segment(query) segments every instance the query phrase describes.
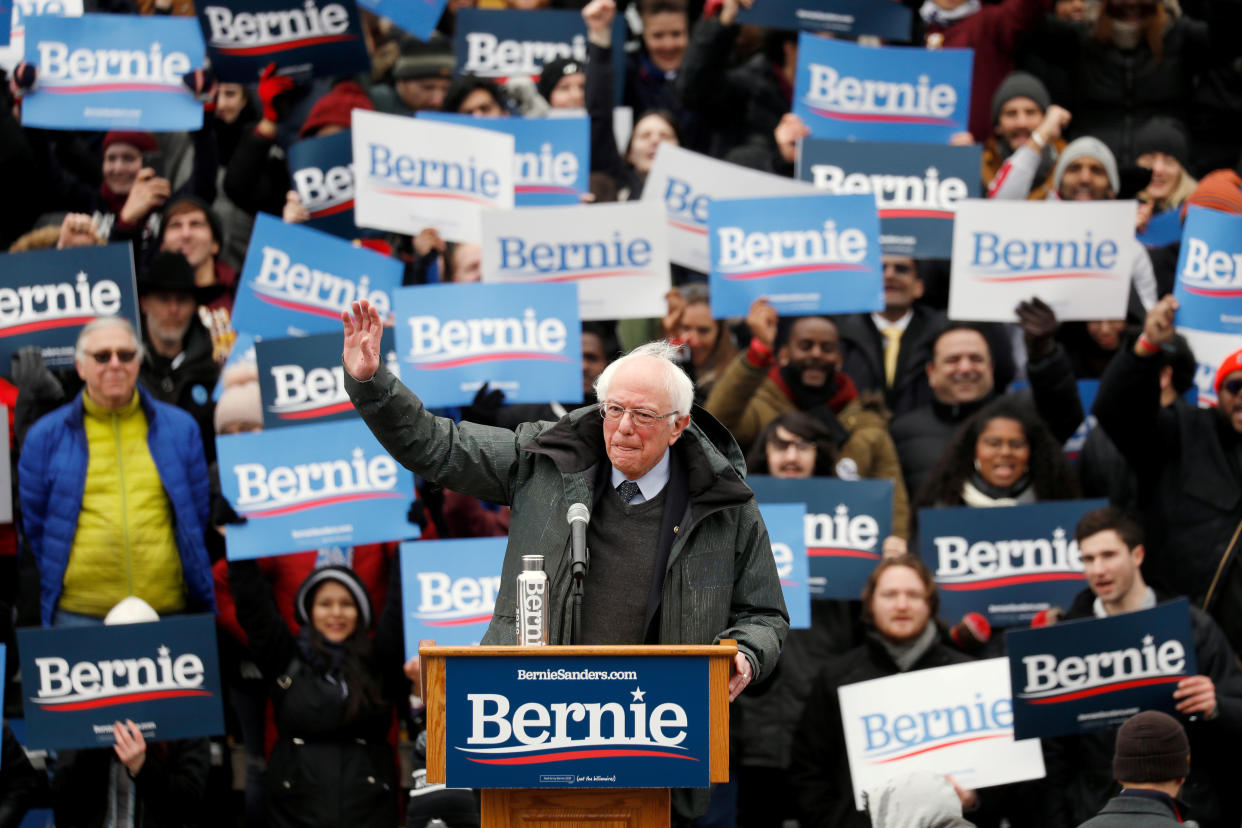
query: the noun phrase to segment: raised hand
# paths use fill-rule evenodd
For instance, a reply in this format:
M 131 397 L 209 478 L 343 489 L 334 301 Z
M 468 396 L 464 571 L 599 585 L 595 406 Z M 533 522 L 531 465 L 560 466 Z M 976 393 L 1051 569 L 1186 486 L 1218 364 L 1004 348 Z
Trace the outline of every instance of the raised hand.
M 344 328 L 344 343 L 342 359 L 345 370 L 356 380 L 364 382 L 370 380 L 378 369 L 380 362 L 380 345 L 383 329 L 383 325 L 378 310 L 367 300 L 363 299 L 352 303 L 352 310 L 346 310 L 341 314 Z

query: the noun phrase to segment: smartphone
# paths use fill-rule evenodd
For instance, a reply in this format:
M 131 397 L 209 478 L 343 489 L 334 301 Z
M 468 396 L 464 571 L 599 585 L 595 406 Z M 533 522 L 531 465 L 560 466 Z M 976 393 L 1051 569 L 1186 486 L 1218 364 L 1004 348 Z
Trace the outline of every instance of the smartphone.
M 166 177 L 164 167 L 164 157 L 162 151 L 147 152 L 142 154 L 142 166 L 154 169 L 156 177 Z

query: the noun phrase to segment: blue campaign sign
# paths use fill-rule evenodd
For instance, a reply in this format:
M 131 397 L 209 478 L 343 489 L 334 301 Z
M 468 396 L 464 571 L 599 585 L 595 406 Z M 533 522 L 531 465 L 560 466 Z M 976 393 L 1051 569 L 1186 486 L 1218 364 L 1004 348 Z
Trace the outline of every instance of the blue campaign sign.
M 255 354 L 258 370 L 264 429 L 280 428 L 342 420 L 356 420 L 358 416 L 344 388 L 344 370 L 341 362 L 342 334 L 338 332 L 303 337 L 267 339 L 255 343 Z M 381 353 L 389 369 L 398 374 L 393 329 L 385 327 L 381 341 Z
M 589 191 L 589 120 L 585 117 L 479 119 L 468 115 L 422 112 L 417 117 L 476 127 L 511 135 L 515 138 L 514 175 L 514 202 L 516 207 L 534 206 L 574 205 L 580 203 L 580 195 Z
M 946 143 L 954 133 L 966 131 L 969 113 L 973 51 L 969 49 L 926 49 L 919 47 L 864 47 L 849 42 L 801 33 L 799 39 L 793 110 L 806 124 L 814 137 L 908 143 Z
M 870 193 L 874 195 L 880 221 L 880 242 L 883 253 L 921 258 L 947 258 L 951 255 L 956 204 L 965 198 L 980 198 L 981 146 L 975 145 L 962 147 L 937 144 L 903 144 L 806 139 L 802 143 L 798 159 L 797 177 L 828 193 L 836 195 Z
M 5 46 L 9 45 L 11 28 L 9 25 L 5 25 L 4 21 L 11 19 L 13 15 L 13 9 L 11 0 L 0 0 L 0 46 Z
M 293 186 L 311 216 L 305 226 L 349 240 L 358 237 L 359 233 L 354 221 L 354 178 L 352 166 L 352 137 L 349 129 L 332 135 L 311 138 L 294 143 L 288 150 L 288 162 Z
M 491 621 L 500 582 L 500 575 L 507 542 L 506 537 L 429 540 L 401 544 L 400 548 L 405 649 L 407 659 L 417 655 L 420 640 L 433 640 L 438 645 L 474 645 L 480 642 Z
M 826 32 L 853 38 L 863 35 L 871 35 L 889 42 L 909 42 L 911 35 L 911 9 L 903 4 L 889 0 L 834 0 L 808 3 L 804 0 L 767 0 L 747 8 L 743 7 L 738 11 L 737 22 L 744 24 L 753 24 L 769 28 Z
M 1178 261 L 1174 295 L 1178 302 L 1177 326 L 1208 332 L 1237 335 L 1242 332 L 1242 217 L 1204 208 L 1190 208 L 1184 228 Z
M 182 82 L 182 76 L 204 65 L 203 38 L 191 19 L 177 17 L 91 14 L 76 17 L 41 15 L 26 18 L 26 61 L 37 67 L 38 85 L 23 98 L 22 125 L 54 129 L 175 131 L 200 129 L 203 121 L 203 107 Z
M 484 382 L 503 391 L 509 403 L 534 403 L 580 399 L 582 394 L 579 304 L 576 285 L 563 283 L 519 284 L 474 283 L 418 286 L 399 289 L 396 293 L 396 346 L 404 380 L 429 407 L 468 405 Z
M 585 66 L 587 58 L 585 25 L 579 12 L 570 10 L 480 9 L 466 7 L 456 11 L 454 49 L 459 73 L 490 77 L 502 83 L 512 77 L 527 77 L 537 81 L 545 64 L 561 58 L 572 58 Z M 624 80 L 624 49 L 613 48 L 614 95 L 619 103 Z M 614 44 L 624 43 L 627 34 L 623 17 L 619 14 L 614 21 L 612 35 Z
M 348 75 L 369 69 L 370 64 L 356 3 L 351 0 L 207 0 L 197 5 L 202 37 L 206 40 L 213 68 L 221 81 L 254 83 L 265 66 L 275 62 L 278 74 L 296 75 L 302 78 Z
M 1163 247 L 1180 241 L 1183 230 L 1179 209 L 1170 209 L 1152 216 L 1143 232 L 1137 235 L 1138 240 L 1148 248 Z
M 857 600 L 868 577 L 881 557 L 882 541 L 891 533 L 893 485 L 889 480 L 843 480 L 836 478 L 781 479 L 762 475 L 750 475 L 745 479 L 760 504 L 805 502 L 804 538 L 808 556 L 810 593 L 815 598 Z
M 504 657 L 451 657 L 446 660 L 445 702 L 446 784 L 451 787 L 504 788 L 708 787 L 709 781 L 708 659 L 684 657 Z
M 941 595 L 941 616 L 955 621 L 970 611 L 984 614 L 995 628 L 1027 624 L 1037 613 L 1055 606 L 1066 608 L 1086 585 L 1079 549 L 1073 535 L 1077 523 L 1085 513 L 1108 504 L 1104 499 L 1061 501 L 988 509 L 961 507 L 926 509 L 919 510 L 919 553 L 934 575 Z
M 209 614 L 169 616 L 156 622 L 107 626 L 28 628 L 18 629 L 28 746 L 45 749 L 95 748 L 114 745 L 113 723 L 130 719 L 139 726 L 147 743 L 224 734 L 221 687 L 214 618 Z
M 366 10 L 390 20 L 406 33 L 425 41 L 431 39 L 448 0 L 359 0 L 359 5 Z
M 93 319 L 103 316 L 121 316 L 130 320 L 139 329 L 138 311 L 131 245 L 126 243 L 58 250 L 53 249 L 0 255 L 0 365 L 8 366 L 12 355 L 25 345 L 40 346 L 46 365 L 54 370 L 73 366 L 73 348 L 81 328 Z
M 1011 678 L 1015 738 L 1052 737 L 1117 727 L 1132 715 L 1145 710 L 1157 710 L 1178 717 L 1173 696 L 1178 681 L 1197 673 L 1195 648 L 1187 598 L 1183 597 L 1149 609 L 1108 617 L 1063 622 L 1047 627 L 1007 631 L 1005 640 Z
M 237 292 L 232 318 L 234 329 L 260 337 L 286 337 L 341 330 L 341 314 L 355 299 L 367 298 L 385 319 L 392 309 L 392 292 L 402 283 L 403 263 L 312 229 L 286 223 L 263 212 L 256 217 Z
M 804 531 L 806 508 L 805 503 L 760 503 L 760 511 L 767 529 L 787 610 L 790 617 L 790 627 L 794 629 L 808 629 L 811 624 L 810 607 L 809 572 Z
M 414 493 L 413 475 L 389 456 L 360 419 L 259 432 L 218 436 L 216 441 L 222 494 L 246 523 L 229 526 L 226 538 L 227 556 L 233 560 L 286 554 L 329 545 L 354 545 L 404 540 L 419 537 L 419 527 L 406 519 Z
M 884 302 L 879 226 L 874 198 L 868 195 L 813 195 L 712 201 L 708 221 L 711 268 L 709 276 L 712 314 L 717 318 L 744 317 L 754 300 L 765 296 L 782 316 L 822 313 L 851 313 L 883 310 Z

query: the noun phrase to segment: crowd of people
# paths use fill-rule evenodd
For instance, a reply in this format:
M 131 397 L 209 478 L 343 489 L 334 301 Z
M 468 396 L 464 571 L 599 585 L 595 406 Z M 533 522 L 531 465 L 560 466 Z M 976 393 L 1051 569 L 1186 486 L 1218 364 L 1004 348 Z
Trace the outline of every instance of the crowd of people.
M 391 455 L 418 474 L 409 514 L 425 538 L 510 537 L 489 643 L 512 643 L 520 551 L 548 554 L 552 643 L 710 643 L 724 637 L 739 641 L 731 679 L 732 783 L 673 797 L 674 823 L 704 826 L 1044 826 L 1179 824 L 1188 814 L 1206 828 L 1242 825 L 1235 737 L 1242 729 L 1242 567 L 1242 349 L 1225 360 L 1209 384 L 1217 405 L 1198 408 L 1195 355 L 1178 330 L 1175 271 L 1188 206 L 1242 215 L 1242 61 L 1234 0 L 908 0 L 915 46 L 974 49 L 969 125 L 951 143 L 982 145 L 979 185 L 988 199 L 1137 200 L 1129 302 L 1113 319 L 1063 323 L 1037 296 L 1016 306 L 1017 323 L 965 323 L 947 318 L 948 262 L 884 254 L 882 311 L 783 317 L 762 298 L 740 319 L 715 319 L 705 275 L 674 265 L 664 318 L 583 323 L 581 398 L 515 406 L 487 385 L 461 410 L 429 411 L 379 360 L 380 317 L 365 301 L 343 311 L 345 391 Z M 808 128 L 792 111 L 798 33 L 738 24 L 740 10 L 767 0 L 550 0 L 582 13 L 587 53 L 547 62 L 538 81 L 460 75 L 451 44 L 462 0 L 451 0 L 431 40 L 421 40 L 362 10 L 370 70 L 351 77 L 297 80 L 268 65 L 251 83 L 217 83 L 209 67 L 184 78 L 205 109 L 202 129 L 188 133 L 50 131 L 22 124 L 23 98 L 39 87 L 36 67 L 20 62 L 0 82 L 0 164 L 11 195 L 0 204 L 0 247 L 11 252 L 130 245 L 142 324 L 105 316 L 81 328 L 71 369 L 50 369 L 37 346 L 20 347 L 0 381 L 0 401 L 8 410 L 15 483 L 14 522 L 0 527 L 6 718 L 21 717 L 15 628 L 141 623 L 180 613 L 214 612 L 225 681 L 227 737 L 147 743 L 133 722 L 116 722 L 115 747 L 28 757 L 6 725 L 0 773 L 0 826 L 17 825 L 28 808 L 48 807 L 64 826 L 279 825 L 478 825 L 475 798 L 421 782 L 425 745 L 417 660 L 402 663 L 399 542 L 316 549 L 246 562 L 226 559 L 227 531 L 242 520 L 220 491 L 215 437 L 263 429 L 262 405 L 254 363 L 225 364 L 240 334 L 231 311 L 256 214 L 303 224 L 312 214 L 293 185 L 287 151 L 295 142 L 345 132 L 357 108 L 407 116 L 440 110 L 483 118 L 545 116 L 551 109 L 584 110 L 590 121 L 590 204 L 639 198 L 661 144 L 788 177 Z M 1080 597 L 1040 619 L 1106 617 L 1189 596 L 1198 670 L 1170 691 L 1182 719 L 1144 712 L 1118 730 L 1043 740 L 1047 778 L 975 791 L 948 779 L 908 778 L 869 793 L 869 812 L 855 811 L 836 689 L 859 681 L 1004 654 L 1004 634 L 972 619 L 939 618 L 936 580 L 918 556 L 919 510 L 949 506 L 996 508 L 1084 497 L 1108 499 L 1076 527 L 1085 575 Z M 810 628 L 791 630 L 748 476 L 892 481 L 892 530 L 859 600 L 813 600 Z M 358 243 L 403 263 L 405 285 L 482 280 L 480 245 L 447 241 L 431 226 L 400 235 L 356 227 Z M 566 505 L 592 503 L 591 562 L 581 623 L 570 612 Z M 87 0 L 87 11 L 138 14 L 133 0 Z M 532 9 L 548 0 L 479 0 L 478 6 Z M 616 141 L 616 104 L 631 108 L 630 136 Z M 1095 425 L 1073 457 L 1062 447 L 1087 422 Z M 1093 408 L 1081 402 L 1079 380 L 1100 381 Z M 621 100 L 615 100 L 614 50 L 624 52 Z M 153 0 L 141 13 L 180 14 L 170 0 Z

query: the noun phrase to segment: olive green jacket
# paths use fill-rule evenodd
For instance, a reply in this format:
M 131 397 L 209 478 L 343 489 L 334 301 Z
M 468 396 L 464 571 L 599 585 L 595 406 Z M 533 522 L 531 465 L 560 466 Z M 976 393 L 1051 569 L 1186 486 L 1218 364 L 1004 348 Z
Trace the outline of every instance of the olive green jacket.
M 592 504 L 608 477 L 602 422 L 594 406 L 574 410 L 557 422 L 525 423 L 513 431 L 433 416 L 417 397 L 381 366 L 374 378 L 362 384 L 346 374 L 345 386 L 353 403 L 379 441 L 396 460 L 434 483 L 495 503 L 511 506 L 510 533 L 495 610 L 483 644 L 514 644 L 516 580 L 523 554 L 543 554 L 549 581 L 549 643 L 569 643 L 571 626 L 570 530 L 565 514 L 572 503 Z M 667 561 L 648 607 L 648 642 L 671 644 L 708 644 L 731 637 L 753 665 L 756 682 L 772 673 L 789 625 L 767 532 L 752 494 L 742 481 L 745 473 L 741 452 L 729 434 L 707 413 L 696 408 L 690 425 L 675 445 L 659 558 Z

